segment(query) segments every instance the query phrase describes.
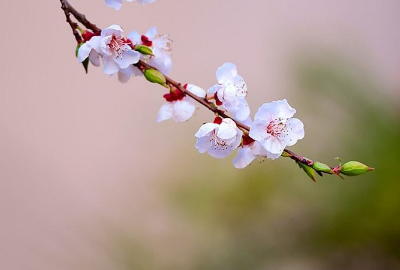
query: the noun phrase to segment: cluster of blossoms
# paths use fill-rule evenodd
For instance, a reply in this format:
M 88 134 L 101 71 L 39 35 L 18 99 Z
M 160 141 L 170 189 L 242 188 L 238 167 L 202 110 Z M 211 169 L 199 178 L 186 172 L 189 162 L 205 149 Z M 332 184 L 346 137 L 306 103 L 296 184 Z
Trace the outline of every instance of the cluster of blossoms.
M 157 36 L 157 28 L 153 27 L 143 35 L 135 31 L 130 33 L 127 37 L 123 36 L 123 29 L 118 25 L 113 25 L 103 30 L 97 35 L 88 31 L 83 32 L 83 37 L 85 41 L 79 48 L 78 53 L 78 60 L 83 63 L 87 58 L 95 66 L 100 66 L 102 59 L 104 73 L 111 75 L 117 73 L 120 81 L 124 83 L 128 81 L 132 76 L 139 75 L 143 73 L 133 65 L 142 60 L 150 64 L 165 74 L 168 74 L 172 68 L 172 63 L 170 55 L 170 46 L 171 42 L 167 35 Z
M 78 28 L 69 19 L 67 0 L 61 0 L 67 19 L 74 31 L 78 43 L 77 58 L 86 68 L 89 62 L 98 67 L 103 63 L 103 72 L 109 75 L 118 74 L 118 78 L 122 83 L 126 82 L 133 76 L 144 76 L 148 81 L 159 84 L 169 89 L 168 93 L 163 96 L 166 102 L 159 110 L 157 118 L 158 123 L 172 118 L 175 122 L 184 122 L 190 120 L 196 109 L 196 104 L 201 103 L 215 113 L 215 117 L 213 121 L 202 125 L 195 134 L 197 141 L 195 146 L 200 153 L 207 153 L 214 158 L 224 158 L 229 156 L 234 150 L 238 149 L 238 155 L 233 159 L 233 163 L 236 168 L 244 168 L 257 158 L 262 159 L 276 159 L 282 156 L 291 157 L 314 181 L 317 173 L 322 176 L 322 173 L 353 176 L 362 174 L 373 169 L 359 162 L 351 161 L 333 168 L 325 164 L 307 159 L 285 149 L 288 146 L 293 146 L 299 140 L 304 138 L 304 125 L 299 119 L 293 118 L 296 112 L 289 104 L 286 99 L 263 104 L 256 113 L 253 121 L 250 115 L 250 109 L 246 99 L 248 92 L 247 86 L 243 78 L 238 74 L 237 67 L 232 63 L 225 63 L 216 70 L 217 83 L 213 85 L 206 91 L 198 86 L 191 84 L 182 85 L 166 77 L 172 68 L 171 53 L 171 41 L 167 35 L 157 35 L 157 30 L 154 26 L 143 35 L 137 32 L 132 32 L 125 36 L 121 27 L 116 24 L 100 31 L 95 25 L 86 24 L 91 31 L 81 31 L 81 36 L 76 32 Z M 122 0 L 105 0 L 107 5 L 118 10 L 122 7 Z M 83 24 L 87 22 L 84 16 L 75 12 L 74 16 Z M 141 4 L 152 3 L 157 0 L 137 0 Z M 135 0 L 125 0 L 131 3 Z
M 233 161 L 235 168 L 243 168 L 250 164 L 256 157 L 275 159 L 281 156 L 284 150 L 287 146 L 291 146 L 304 137 L 304 126 L 301 121 L 293 117 L 296 111 L 288 104 L 287 100 L 274 101 L 270 103 L 263 104 L 255 115 L 254 121 L 249 117 L 250 113 L 249 107 L 245 99 L 247 92 L 247 87 L 245 82 L 242 77 L 238 75 L 236 66 L 231 63 L 224 63 L 217 71 L 217 76 L 218 84 L 211 87 L 208 91 L 209 94 L 214 94 L 214 98 L 217 106 L 221 106 L 226 111 L 235 115 L 234 119 L 240 123 L 250 125 L 250 131 L 244 130 L 237 126 L 236 122 L 229 118 L 216 117 L 213 123 L 207 123 L 202 126 L 195 135 L 197 139 L 196 147 L 200 153 L 208 152 L 212 157 L 221 158 L 227 157 L 234 149 L 239 148 L 238 155 Z
M 122 6 L 122 0 L 105 0 L 105 3 L 110 7 L 114 8 L 116 10 L 120 10 Z M 141 4 L 153 3 L 157 0 L 136 0 Z M 124 0 L 128 2 L 132 2 L 135 0 Z

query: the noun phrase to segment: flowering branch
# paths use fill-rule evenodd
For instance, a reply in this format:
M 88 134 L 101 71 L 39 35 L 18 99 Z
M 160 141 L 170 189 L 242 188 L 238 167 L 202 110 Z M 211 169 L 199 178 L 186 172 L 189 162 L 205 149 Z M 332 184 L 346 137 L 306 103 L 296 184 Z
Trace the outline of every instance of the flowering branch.
M 96 66 L 100 65 L 100 58 L 103 58 L 105 73 L 110 74 L 118 73 L 119 79 L 123 82 L 127 81 L 132 75 L 144 75 L 148 81 L 162 85 L 170 90 L 169 94 L 163 95 L 169 103 L 160 113 L 160 122 L 173 116 L 171 103 L 185 105 L 183 110 L 185 114 L 193 107 L 187 103 L 186 97 L 202 105 L 214 113 L 216 117 L 213 123 L 204 124 L 195 135 L 198 139 L 197 147 L 201 153 L 208 151 L 210 155 L 220 158 L 229 155 L 234 148 L 241 147 L 243 157 L 239 160 L 240 152 L 234 163 L 236 167 L 241 168 L 246 166 L 257 156 L 267 157 L 274 159 L 280 156 L 287 157 L 295 161 L 307 174 L 311 178 L 316 182 L 316 175 L 329 174 L 355 176 L 374 169 L 354 160 L 334 167 L 308 159 L 285 148 L 286 145 L 292 145 L 304 137 L 303 125 L 301 121 L 292 117 L 296 111 L 285 100 L 264 104 L 257 113 L 255 120 L 251 126 L 247 125 L 249 118 L 249 111 L 248 106 L 243 97 L 247 94 L 247 87 L 242 78 L 237 74 L 236 66 L 228 62 L 218 69 L 217 74 L 219 84 L 211 87 L 208 91 L 211 96 L 207 96 L 201 88 L 193 85 L 183 85 L 165 75 L 170 69 L 170 57 L 161 50 L 166 51 L 170 41 L 164 36 L 155 40 L 155 29 L 151 29 L 145 36 L 134 32 L 126 38 L 121 35 L 122 29 L 118 26 L 114 25 L 108 28 L 104 32 L 69 4 L 68 0 L 60 0 L 67 21 L 78 44 L 77 53 L 80 62 L 86 62 L 86 69 L 89 60 Z M 280 141 L 284 147 L 276 151 L 270 150 L 275 147 L 269 138 Z M 178 123 L 187 120 L 191 115 L 183 117 L 183 112 L 178 112 L 175 119 Z M 233 101 L 226 98 L 230 91 L 235 91 Z M 267 138 L 260 134 L 259 129 L 269 134 Z M 235 113 L 235 117 L 227 116 L 226 111 Z M 81 29 L 77 23 L 82 24 L 87 30 Z M 117 10 L 123 1 L 117 1 Z M 106 47 L 106 51 L 100 54 L 102 47 Z M 111 6 L 114 1 L 106 1 Z M 152 43 L 163 44 L 158 47 Z M 76 22 L 72 21 L 71 15 L 75 18 Z M 221 104 L 226 110 L 220 109 Z M 210 142 L 214 149 L 210 149 Z M 204 147 L 204 142 L 209 144 Z M 163 64 L 160 65 L 160 58 Z

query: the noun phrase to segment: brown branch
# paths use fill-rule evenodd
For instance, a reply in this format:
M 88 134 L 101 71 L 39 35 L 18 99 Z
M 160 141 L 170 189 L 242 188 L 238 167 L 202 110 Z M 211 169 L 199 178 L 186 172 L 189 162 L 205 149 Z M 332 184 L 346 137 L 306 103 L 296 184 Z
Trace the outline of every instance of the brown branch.
M 246 132 L 250 132 L 250 127 L 240 122 L 226 114 L 225 112 L 217 108 L 214 104 L 210 102 L 205 98 L 201 98 L 184 88 L 181 83 L 174 80 L 167 76 L 165 76 L 167 84 L 171 85 L 184 93 L 214 113 L 218 115 L 223 118 L 229 118 L 233 120 L 239 128 Z M 87 20 L 86 16 L 80 13 L 73 7 L 69 4 L 68 0 L 60 0 L 61 3 L 68 22 L 73 30 L 74 35 L 77 40 L 81 40 L 81 37 L 77 31 L 78 24 L 71 21 L 70 14 L 74 16 L 76 20 L 86 27 L 86 28 L 91 30 L 95 33 L 100 33 L 102 30 L 88 20 Z M 302 156 L 295 153 L 285 148 L 283 156 L 288 157 L 293 160 L 297 162 L 311 167 L 315 162 Z M 146 69 L 157 69 L 141 60 L 135 65 L 143 72 Z M 339 174 L 338 170 L 339 166 L 330 168 L 337 174 Z M 317 173 L 321 175 L 326 172 L 317 171 Z

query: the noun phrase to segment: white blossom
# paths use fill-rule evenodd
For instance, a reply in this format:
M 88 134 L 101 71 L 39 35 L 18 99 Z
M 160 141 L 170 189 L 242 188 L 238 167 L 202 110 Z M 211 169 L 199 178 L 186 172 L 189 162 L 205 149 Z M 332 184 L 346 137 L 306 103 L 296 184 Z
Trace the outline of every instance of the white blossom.
M 160 109 L 157 118 L 157 122 L 161 122 L 168 119 L 172 119 L 177 122 L 184 122 L 188 120 L 193 114 L 196 108 L 196 104 L 193 99 L 185 95 L 178 89 L 174 89 L 169 93 L 163 96 L 168 101 Z M 202 98 L 206 97 L 206 92 L 201 88 L 191 84 L 189 84 L 184 87 L 192 93 Z
M 137 63 L 140 58 L 140 53 L 132 49 L 132 42 L 127 38 L 122 35 L 123 31 L 121 27 L 117 25 L 113 25 L 105 29 L 103 29 L 100 36 L 93 36 L 91 39 L 81 46 L 78 52 L 78 61 L 83 62 L 88 56 L 93 64 L 95 58 L 99 60 L 100 56 L 103 60 L 103 69 L 104 73 L 111 75 L 118 72 L 120 81 L 126 82 L 132 74 L 137 73 L 132 65 Z M 100 62 L 94 62 L 97 64 Z
M 226 157 L 235 149 L 240 145 L 243 132 L 238 128 L 233 120 L 228 118 L 223 119 L 217 117 L 214 123 L 207 123 L 202 125 L 195 135 L 197 139 L 196 147 L 200 153 L 208 152 L 212 156 L 216 158 L 222 158 Z
M 247 95 L 247 86 L 245 82 L 242 77 L 238 74 L 236 66 L 232 63 L 225 63 L 217 69 L 216 76 L 219 83 L 211 87 L 208 91 L 208 93 L 215 96 L 217 100 L 217 105 L 222 105 L 227 111 L 235 114 L 235 118 L 241 121 L 245 120 L 249 117 L 250 111 L 247 101 L 245 99 Z
M 106 5 L 113 8 L 116 10 L 120 10 L 122 6 L 122 0 L 105 0 Z M 141 4 L 153 3 L 157 0 L 136 0 Z M 128 2 L 132 2 L 135 0 L 124 0 Z
M 142 56 L 142 59 L 150 65 L 156 68 L 161 72 L 166 75 L 168 75 L 172 68 L 171 52 L 171 41 L 168 35 L 158 35 L 157 29 L 156 27 L 152 27 L 143 35 L 135 31 L 130 33 L 128 36 L 134 45 L 143 45 L 147 46 L 151 48 L 154 56 Z
M 304 124 L 298 119 L 292 118 L 296 112 L 288 103 L 286 99 L 278 101 L 274 101 L 270 103 L 266 103 L 261 106 L 255 116 L 255 119 L 250 128 L 249 136 L 260 143 L 267 152 L 268 158 L 275 159 L 280 157 L 283 151 L 287 146 L 291 146 L 304 137 Z

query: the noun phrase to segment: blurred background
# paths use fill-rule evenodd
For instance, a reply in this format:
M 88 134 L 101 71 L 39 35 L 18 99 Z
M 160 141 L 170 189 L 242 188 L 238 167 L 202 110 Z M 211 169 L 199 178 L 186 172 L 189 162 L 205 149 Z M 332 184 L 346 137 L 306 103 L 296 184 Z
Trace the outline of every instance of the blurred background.
M 172 37 L 174 68 L 170 76 L 183 83 L 190 82 L 206 88 L 215 83 L 215 70 L 225 61 L 234 61 L 249 87 L 249 101 L 253 114 L 263 102 L 287 98 L 305 124 L 306 137 L 291 149 L 313 159 L 334 165 L 337 155 L 344 160 L 358 160 L 376 168 L 375 172 L 354 178 L 323 177 L 315 184 L 290 160 L 255 162 L 245 170 L 236 170 L 231 163 L 232 156 L 222 161 L 196 152 L 194 134 L 202 123 L 212 119 L 212 115 L 202 107 L 188 123 L 167 122 L 155 124 L 156 115 L 163 102 L 164 89 L 138 78 L 124 84 L 103 74 L 101 69 L 90 66 L 88 76 L 74 56 L 75 42 L 58 1 L 2 1 L 0 10 L 2 29 L 1 45 L 0 135 L 0 268 L 9 270 L 78 269 L 190 270 L 279 269 L 361 269 L 365 270 L 400 269 L 400 183 L 399 179 L 400 125 L 400 2 L 396 0 L 281 1 L 277 0 L 206 0 L 200 1 L 160 0 L 148 6 L 125 2 L 121 12 L 115 12 L 99 0 L 74 1 L 70 3 L 101 28 L 117 23 L 123 26 L 126 32 L 137 30 L 143 32 L 154 25 Z

